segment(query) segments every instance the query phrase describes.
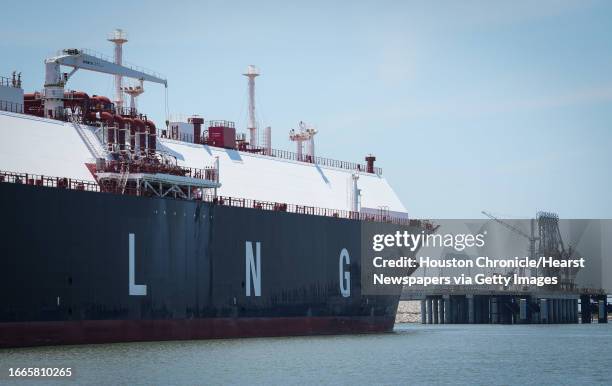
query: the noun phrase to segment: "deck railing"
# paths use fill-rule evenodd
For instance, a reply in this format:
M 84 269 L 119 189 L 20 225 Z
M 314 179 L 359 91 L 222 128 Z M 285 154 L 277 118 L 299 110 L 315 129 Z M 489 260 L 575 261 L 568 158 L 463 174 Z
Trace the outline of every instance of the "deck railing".
M 203 201 L 218 205 L 247 208 L 262 210 L 285 212 L 365 221 L 389 223 L 393 224 L 420 227 L 430 231 L 435 228 L 430 221 L 404 218 L 389 215 L 385 213 L 377 214 L 365 213 L 303 205 L 299 205 L 225 196 L 204 195 L 204 197 L 198 197 L 193 199 Z M 0 183 L 14 183 L 55 188 L 96 192 L 102 192 L 97 182 L 59 177 L 46 176 L 34 174 L 0 171 Z M 124 194 L 132 195 L 137 192 L 127 189 Z M 108 193 L 112 194 L 122 194 L 120 193 Z
M 325 166 L 351 170 L 362 172 L 367 172 L 367 165 L 354 162 L 344 161 L 322 157 L 316 156 L 314 157 L 304 154 L 300 158 L 296 152 L 278 149 L 270 149 L 270 150 L 260 147 L 247 145 L 244 150 L 248 152 L 257 153 L 279 158 L 310 163 Z M 382 168 L 374 167 L 374 173 L 378 175 L 382 175 Z
M 147 173 L 152 174 L 154 173 L 167 174 L 198 179 L 202 179 L 216 181 L 218 176 L 217 171 L 214 167 L 196 168 L 175 165 L 155 164 L 147 164 L 127 163 L 119 161 L 106 161 L 102 169 L 104 172 L 117 173 L 122 173 L 127 165 L 129 173 Z
M 75 190 L 99 192 L 100 190 L 99 185 L 93 181 L 75 179 L 60 177 L 56 177 L 25 173 L 20 173 L 4 171 L 0 171 L 0 182 L 4 182 L 20 184 L 67 189 Z
M 315 164 L 319 165 L 344 169 L 360 172 L 367 172 L 367 165 L 354 162 L 343 161 L 339 160 L 316 156 L 312 157 L 306 154 L 302 154 L 301 159 L 298 155 L 298 153 L 286 150 L 276 149 L 268 149 L 264 147 L 255 146 L 248 144 L 239 144 L 237 150 L 251 153 L 264 155 L 278 158 Z M 194 139 L 192 134 L 186 133 L 179 133 L 179 138 L 170 138 L 178 141 L 192 143 Z M 374 174 L 382 175 L 382 168 L 378 167 L 374 167 L 373 170 Z
M 219 196 L 215 197 L 210 195 L 204 196 L 204 201 L 211 202 L 218 205 L 237 207 L 251 208 L 263 210 L 276 211 L 329 217 L 366 221 L 392 223 L 400 225 L 421 226 L 427 229 L 433 229 L 429 221 L 404 218 L 395 216 L 391 216 L 385 213 L 378 214 L 366 213 L 304 205 L 299 205 L 241 198 L 237 198 L 225 196 Z

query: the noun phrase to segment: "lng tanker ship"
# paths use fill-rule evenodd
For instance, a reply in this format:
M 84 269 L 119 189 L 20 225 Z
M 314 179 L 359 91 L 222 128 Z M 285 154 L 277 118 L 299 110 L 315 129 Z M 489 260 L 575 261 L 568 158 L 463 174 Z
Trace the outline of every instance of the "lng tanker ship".
M 254 118 L 254 81 L 259 72 L 251 65 L 246 73 L 250 94 L 248 137 L 237 133 L 233 122 L 192 116 L 185 120 L 168 120 L 162 130 L 136 109 L 135 99 L 144 91 L 143 82 L 168 83 L 161 75 L 121 63 L 124 32 L 117 30 L 109 40 L 116 44 L 114 61 L 81 49 L 67 49 L 45 60 L 46 75 L 43 91 L 23 94 L 20 75 L 2 79 L 0 86 L 0 189 L 0 347 L 65 344 L 290 335 L 377 332 L 392 330 L 401 288 L 393 295 L 369 295 L 362 292 L 361 263 L 364 236 L 372 232 L 392 232 L 397 228 L 418 232 L 429 224 L 409 219 L 403 206 L 369 155 L 364 165 L 314 156 L 314 128 L 304 124 L 289 134 L 298 147 L 296 153 L 272 149 L 270 127 L 261 136 Z M 115 76 L 115 100 L 65 88 L 69 79 L 77 70 L 106 73 Z M 135 86 L 125 86 L 126 79 L 136 80 Z M 132 99 L 128 107 L 123 101 L 127 94 Z

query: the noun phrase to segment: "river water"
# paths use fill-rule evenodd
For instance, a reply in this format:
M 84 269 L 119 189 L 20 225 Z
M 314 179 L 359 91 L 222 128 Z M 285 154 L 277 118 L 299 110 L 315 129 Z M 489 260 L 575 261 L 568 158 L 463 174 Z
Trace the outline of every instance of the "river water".
M 52 384 L 135 385 L 292 384 L 398 384 L 535 385 L 592 384 L 597 385 L 612 384 L 612 325 L 441 325 L 397 324 L 393 333 L 368 335 L 241 339 L 179 342 L 161 342 L 53 347 L 0 350 L 0 384 Z M 8 367 L 73 367 L 73 376 L 69 379 L 11 379 L 7 377 Z

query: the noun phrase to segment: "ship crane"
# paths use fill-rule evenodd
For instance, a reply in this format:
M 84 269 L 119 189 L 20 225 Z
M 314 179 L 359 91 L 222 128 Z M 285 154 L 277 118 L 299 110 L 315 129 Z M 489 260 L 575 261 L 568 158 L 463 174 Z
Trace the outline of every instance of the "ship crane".
M 138 80 L 162 84 L 167 88 L 167 80 L 160 75 L 155 73 L 120 65 L 89 53 L 84 50 L 74 49 L 63 49 L 59 55 L 46 59 L 45 64 L 46 70 L 44 90 L 44 96 L 45 116 L 49 118 L 57 118 L 63 114 L 64 105 L 63 101 L 64 95 L 64 86 L 72 75 L 79 69 L 103 73 L 113 75 L 117 75 Z M 73 67 L 71 72 L 62 74 L 61 70 L 61 66 Z
M 310 127 L 306 125 L 303 121 L 299 121 L 299 132 L 293 129 L 289 131 L 289 140 L 296 142 L 297 148 L 297 157 L 299 161 L 303 161 L 314 162 L 315 153 L 314 146 L 314 137 L 318 131 L 314 127 Z M 308 141 L 308 157 L 305 159 L 303 156 L 303 143 Z
M 526 233 L 520 229 L 508 223 L 503 221 L 489 213 L 483 210 L 481 213 L 503 226 L 515 233 L 529 240 L 529 258 L 533 260 L 536 256 L 536 243 L 540 238 L 535 236 L 534 222 L 535 220 L 531 218 L 531 233 L 530 235 Z M 521 268 L 521 275 L 524 275 L 524 268 Z M 531 276 L 537 276 L 537 271 L 536 274 Z

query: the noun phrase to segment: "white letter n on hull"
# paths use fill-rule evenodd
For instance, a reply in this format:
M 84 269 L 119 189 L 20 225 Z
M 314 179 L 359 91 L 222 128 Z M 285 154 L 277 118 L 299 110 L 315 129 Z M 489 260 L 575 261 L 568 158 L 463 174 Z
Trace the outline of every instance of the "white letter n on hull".
M 129 233 L 129 295 L 134 296 L 146 296 L 147 292 L 147 285 L 139 285 L 135 284 L 135 236 L 133 233 Z
M 256 241 L 256 251 L 254 256 L 252 242 L 246 241 L 245 263 L 246 263 L 245 271 L 246 275 L 245 281 L 246 285 L 246 296 L 251 296 L 251 281 L 253 284 L 255 296 L 261 296 L 261 243 Z

